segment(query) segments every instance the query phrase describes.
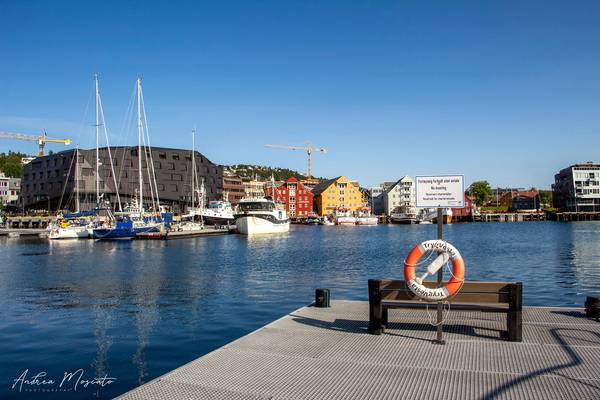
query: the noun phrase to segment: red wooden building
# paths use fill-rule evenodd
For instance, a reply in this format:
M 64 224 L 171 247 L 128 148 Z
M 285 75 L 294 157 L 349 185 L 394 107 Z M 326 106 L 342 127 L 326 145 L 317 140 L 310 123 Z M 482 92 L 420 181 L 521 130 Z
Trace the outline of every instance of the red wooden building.
M 272 194 L 272 188 L 267 186 L 266 191 L 265 189 L 267 195 L 273 197 L 276 203 L 285 204 L 285 209 L 290 217 L 303 218 L 313 211 L 313 194 L 301 183 L 296 178 L 292 177 L 275 189 L 275 195 Z
M 464 221 L 468 220 L 472 217 L 473 211 L 475 204 L 474 200 L 468 195 L 464 194 L 464 202 L 465 208 L 452 208 L 453 220 L 458 222 L 459 221 Z

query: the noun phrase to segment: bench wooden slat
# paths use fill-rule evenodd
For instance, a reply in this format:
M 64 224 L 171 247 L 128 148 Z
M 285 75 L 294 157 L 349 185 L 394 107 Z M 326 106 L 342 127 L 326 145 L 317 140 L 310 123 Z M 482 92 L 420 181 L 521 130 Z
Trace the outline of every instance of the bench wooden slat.
M 509 310 L 509 305 L 500 303 L 494 304 L 493 303 L 487 304 L 482 304 L 470 302 L 465 302 L 457 303 L 451 302 L 451 310 L 470 310 L 493 311 L 501 311 L 505 312 Z M 429 308 L 434 311 L 436 307 L 436 303 L 425 302 L 418 300 L 382 300 L 382 306 L 386 308 Z
M 509 303 L 510 299 L 510 293 L 472 293 L 468 292 L 466 293 L 461 291 L 449 300 L 450 303 Z M 418 299 L 412 292 L 398 291 L 387 291 L 381 293 L 382 300 L 409 300 Z M 431 303 L 435 305 L 435 302 Z
M 490 293 L 503 292 L 510 293 L 510 285 L 505 282 L 484 282 L 470 281 L 464 283 L 461 289 L 461 292 L 471 292 Z M 401 290 L 410 291 L 403 280 L 381 280 L 381 291 L 396 290 Z M 430 281 L 423 282 L 424 286 L 431 288 L 437 287 L 437 283 Z

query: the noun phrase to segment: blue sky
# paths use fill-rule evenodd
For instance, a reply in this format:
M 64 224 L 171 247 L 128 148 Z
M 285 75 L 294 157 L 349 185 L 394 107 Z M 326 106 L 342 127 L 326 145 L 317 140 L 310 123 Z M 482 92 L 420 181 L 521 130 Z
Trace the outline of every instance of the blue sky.
M 111 144 L 135 144 L 135 133 L 124 127 L 136 76 L 142 76 L 152 145 L 190 148 L 192 126 L 198 127 L 197 148 L 218 164 L 251 163 L 306 170 L 304 153 L 264 148 L 267 143 L 301 145 L 308 140 L 329 150 L 328 155 L 314 155 L 314 175 L 330 177 L 343 174 L 370 186 L 405 175 L 464 174 L 467 183 L 484 178 L 494 186 L 549 187 L 557 170 L 575 162 L 600 160 L 600 2 L 486 1 L 395 2 L 387 1 L 322 1 L 118 2 L 16 1 L 0 0 L 0 131 L 38 132 L 45 128 L 50 135 L 70 137 L 83 147 L 93 147 L 92 73 L 99 72 Z M 15 150 L 35 153 L 35 144 L 0 139 L 0 151 Z

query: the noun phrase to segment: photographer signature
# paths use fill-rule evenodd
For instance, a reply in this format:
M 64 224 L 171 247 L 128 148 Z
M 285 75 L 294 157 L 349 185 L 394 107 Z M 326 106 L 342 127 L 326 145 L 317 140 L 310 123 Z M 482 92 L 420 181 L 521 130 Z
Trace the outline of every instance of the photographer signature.
M 14 379 L 12 389 L 18 388 L 18 392 L 27 391 L 76 391 L 80 388 L 97 387 L 105 387 L 115 382 L 117 378 L 105 376 L 103 377 L 84 378 L 85 370 L 81 368 L 71 372 L 64 372 L 62 378 L 55 379 L 48 376 L 47 371 L 41 371 L 34 375 L 29 376 L 29 369 L 25 369 L 18 378 Z

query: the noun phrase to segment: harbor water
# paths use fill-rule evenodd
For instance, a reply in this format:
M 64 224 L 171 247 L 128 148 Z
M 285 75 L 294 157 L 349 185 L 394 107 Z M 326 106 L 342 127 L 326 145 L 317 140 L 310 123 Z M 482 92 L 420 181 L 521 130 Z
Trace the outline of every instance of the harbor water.
M 367 299 L 367 279 L 372 278 L 402 278 L 403 260 L 415 243 L 436 237 L 436 225 L 382 226 L 367 227 L 293 226 L 288 234 L 251 237 L 233 235 L 166 241 L 100 242 L 89 240 L 50 242 L 44 239 L 0 238 L 0 379 L 0 399 L 111 398 L 199 357 L 313 300 L 316 287 L 330 288 L 332 299 Z M 527 223 L 484 223 L 444 225 L 444 237 L 459 249 L 465 259 L 467 280 L 523 281 L 525 305 L 582 306 L 586 295 L 600 295 L 600 223 L 531 222 Z M 41 372 L 56 383 L 31 383 L 31 377 Z M 77 375 L 60 387 L 65 373 Z M 92 378 L 114 378 L 104 386 Z M 78 385 L 73 384 L 82 375 Z

